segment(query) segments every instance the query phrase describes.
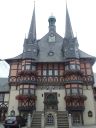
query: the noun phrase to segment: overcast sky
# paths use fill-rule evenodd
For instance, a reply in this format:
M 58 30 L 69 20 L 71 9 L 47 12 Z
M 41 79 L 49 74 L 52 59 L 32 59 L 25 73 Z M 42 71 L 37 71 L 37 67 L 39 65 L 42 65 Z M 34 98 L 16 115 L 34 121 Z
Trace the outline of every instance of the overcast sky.
M 14 57 L 20 54 L 23 50 L 23 46 L 25 35 L 27 36 L 29 29 L 33 11 L 34 4 L 34 0 L 0 0 L 0 59 L 2 59 Z M 67 4 L 68 8 L 74 35 L 77 36 L 79 44 L 79 48 L 84 51 L 91 55 L 96 56 L 96 0 L 67 0 Z M 57 33 L 64 37 L 65 27 L 65 16 L 66 8 L 65 10 L 66 4 L 66 0 L 35 0 L 36 17 L 37 37 L 39 39 L 45 35 L 48 31 L 48 18 L 52 13 L 56 18 L 56 29 Z M 6 63 L 2 62 L 2 64 L 0 61 L 0 78 L 1 76 L 5 77 L 8 76 L 8 66 Z M 96 63 L 93 67 L 94 72 L 96 72 Z

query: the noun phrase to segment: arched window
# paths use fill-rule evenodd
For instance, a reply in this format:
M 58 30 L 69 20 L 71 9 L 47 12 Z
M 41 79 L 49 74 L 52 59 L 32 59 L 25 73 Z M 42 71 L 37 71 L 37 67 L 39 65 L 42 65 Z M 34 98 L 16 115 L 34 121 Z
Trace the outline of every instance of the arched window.
M 46 123 L 46 125 L 54 125 L 54 118 L 52 114 L 50 112 L 47 116 Z

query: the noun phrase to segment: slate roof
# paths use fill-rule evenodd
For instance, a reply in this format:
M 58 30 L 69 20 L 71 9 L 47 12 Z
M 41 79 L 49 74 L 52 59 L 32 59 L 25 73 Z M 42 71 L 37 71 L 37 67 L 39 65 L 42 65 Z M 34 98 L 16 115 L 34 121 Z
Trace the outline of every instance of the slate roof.
M 9 91 L 8 78 L 0 78 L 0 92 L 9 92 Z
M 18 60 L 18 61 L 22 59 L 32 59 L 37 62 L 63 62 L 68 58 L 77 58 L 77 51 L 78 53 L 78 58 L 83 59 L 91 59 L 92 63 L 94 63 L 96 59 L 96 58 L 78 49 L 78 44 L 79 43 L 75 42 L 73 32 L 69 15 L 68 10 L 66 5 L 66 18 L 65 35 L 65 39 L 66 37 L 68 41 L 66 47 L 64 47 L 66 45 L 63 45 L 64 43 L 64 38 L 62 38 L 57 32 L 56 34 L 55 23 L 56 20 L 54 16 L 49 17 L 49 32 L 38 41 L 36 38 L 36 29 L 35 12 L 35 5 L 34 7 L 33 14 L 29 31 L 28 39 L 25 39 L 24 44 L 24 46 L 23 53 L 13 58 L 6 59 L 5 61 L 8 63 L 12 62 L 10 61 L 14 61 Z M 51 39 L 55 37 L 55 41 L 52 42 L 48 41 L 50 36 L 50 40 Z M 61 47 L 63 46 L 63 48 Z
M 38 45 L 40 50 L 38 55 L 35 61 L 38 62 L 64 62 L 64 58 L 62 52 L 61 48 L 62 50 L 63 39 L 59 34 L 55 33 L 56 37 L 56 42 L 50 43 L 48 41 L 49 34 L 48 32 L 45 36 L 38 41 Z M 93 59 L 93 63 L 96 59 L 96 57 L 90 55 L 86 53 L 79 49 L 79 55 L 80 59 L 86 59 L 88 58 Z M 22 59 L 22 55 L 23 53 L 13 58 L 6 59 L 5 61 L 8 63 L 10 63 L 13 59 L 13 61 L 20 60 Z M 50 56 L 50 54 L 49 56 L 50 52 L 53 52 L 53 55 Z

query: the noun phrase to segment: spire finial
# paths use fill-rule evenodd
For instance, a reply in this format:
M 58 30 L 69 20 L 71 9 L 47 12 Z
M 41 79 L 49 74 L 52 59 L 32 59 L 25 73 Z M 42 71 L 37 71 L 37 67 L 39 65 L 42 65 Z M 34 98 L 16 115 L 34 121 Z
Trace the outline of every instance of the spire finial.
M 35 7 L 35 0 L 34 1 L 34 9 Z
M 65 33 L 65 37 L 68 38 L 73 38 L 74 37 L 72 28 L 70 18 L 69 16 L 67 4 L 67 0 L 66 1 L 66 20 Z
M 36 26 L 35 13 L 35 0 L 34 2 L 34 7 L 33 14 L 30 27 L 28 37 L 28 39 L 32 41 L 32 42 L 36 41 Z

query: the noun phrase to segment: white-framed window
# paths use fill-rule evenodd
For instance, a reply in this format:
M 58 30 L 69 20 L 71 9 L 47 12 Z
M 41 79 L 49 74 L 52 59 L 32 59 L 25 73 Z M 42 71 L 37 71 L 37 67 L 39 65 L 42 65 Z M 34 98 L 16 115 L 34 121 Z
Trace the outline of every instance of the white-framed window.
M 52 73 L 52 70 L 48 70 L 48 75 L 50 76 L 54 75 Z

